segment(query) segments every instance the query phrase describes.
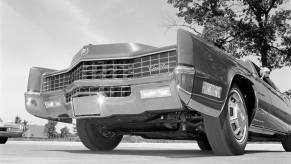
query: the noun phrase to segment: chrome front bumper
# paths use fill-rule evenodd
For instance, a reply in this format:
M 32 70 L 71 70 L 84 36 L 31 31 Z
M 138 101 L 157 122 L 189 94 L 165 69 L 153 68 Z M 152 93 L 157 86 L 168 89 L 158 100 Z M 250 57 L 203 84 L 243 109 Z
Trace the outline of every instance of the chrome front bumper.
M 22 125 L 0 125 L 1 130 L 0 131 L 0 137 L 22 137 L 24 130 Z
M 6 137 L 11 138 L 22 137 L 23 136 L 23 132 L 6 132 L 0 131 L 0 137 Z
M 65 90 L 53 92 L 46 92 L 46 93 L 34 91 L 29 91 L 25 93 L 25 105 L 28 112 L 38 117 L 59 120 L 66 118 L 76 118 L 99 117 L 108 117 L 113 115 L 117 115 L 140 114 L 147 111 L 164 110 L 182 110 L 182 103 L 177 88 L 173 73 L 152 77 L 147 77 L 138 79 L 122 80 L 88 80 L 90 81 L 80 80 L 75 82 Z M 72 98 L 74 99 L 70 102 L 66 102 L 65 94 L 69 90 L 82 86 L 97 86 L 95 85 L 102 86 L 107 85 L 111 86 L 126 85 L 131 85 L 131 95 L 127 97 L 102 97 L 102 101 L 100 101 L 100 95 L 96 95 Z M 170 89 L 171 96 L 142 99 L 140 92 L 141 90 L 158 88 L 160 87 L 169 87 Z M 49 101 L 54 105 L 48 106 L 44 103 Z M 28 79 L 32 80 L 38 76 Z

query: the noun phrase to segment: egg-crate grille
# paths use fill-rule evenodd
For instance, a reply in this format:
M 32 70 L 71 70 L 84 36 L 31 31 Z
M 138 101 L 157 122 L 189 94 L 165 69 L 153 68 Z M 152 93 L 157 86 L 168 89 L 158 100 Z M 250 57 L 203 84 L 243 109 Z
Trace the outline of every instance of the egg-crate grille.
M 100 87 L 94 86 L 82 86 L 84 87 L 80 87 L 76 88 L 69 92 L 65 94 L 66 100 L 66 102 L 70 102 L 74 96 L 75 97 L 90 96 L 94 95 L 101 94 L 106 97 L 125 97 L 130 96 L 131 92 L 131 87 L 129 86 L 104 86 Z
M 103 79 L 119 79 L 138 78 L 155 75 L 161 74 L 168 73 L 173 71 L 177 64 L 177 55 L 175 50 L 172 51 L 164 52 L 131 59 L 102 60 L 84 61 L 81 62 L 66 73 L 47 75 L 43 77 L 42 91 L 51 91 L 60 90 L 65 88 L 73 82 L 77 80 L 81 80 L 86 79 L 90 80 Z

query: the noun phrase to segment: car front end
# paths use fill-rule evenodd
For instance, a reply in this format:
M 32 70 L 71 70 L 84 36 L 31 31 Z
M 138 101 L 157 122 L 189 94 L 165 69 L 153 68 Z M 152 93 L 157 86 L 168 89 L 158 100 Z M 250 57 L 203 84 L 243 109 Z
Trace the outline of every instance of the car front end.
M 177 37 L 177 45 L 157 48 L 141 44 L 128 43 L 97 45 L 88 45 L 84 47 L 74 56 L 70 66 L 66 69 L 60 71 L 44 68 L 34 67 L 30 69 L 27 91 L 25 95 L 25 104 L 28 112 L 38 117 L 57 121 L 70 123 L 75 119 L 79 138 L 86 147 L 92 150 L 112 150 L 120 143 L 123 135 L 134 135 L 150 139 L 196 140 L 201 150 L 212 150 L 217 153 L 230 155 L 242 154 L 248 139 L 248 119 L 246 110 L 252 110 L 253 104 L 249 104 L 247 109 L 244 105 L 244 95 L 239 91 L 244 87 L 244 83 L 249 84 L 247 80 L 248 71 L 240 66 L 237 61 L 201 38 L 185 30 L 178 30 Z
M 24 133 L 23 126 L 19 124 L 9 123 L 5 123 L 1 124 L 0 122 L 0 137 L 6 137 L 11 138 L 18 137 L 22 137 L 23 131 Z
M 25 102 L 27 111 L 35 116 L 65 122 L 71 122 L 72 118 L 103 118 L 118 115 L 134 115 L 152 111 L 179 111 L 183 110 L 183 106 L 180 95 L 184 95 L 179 93 L 180 90 L 177 84 L 177 77 L 184 67 L 178 66 L 176 46 L 170 46 L 162 48 L 153 48 L 131 43 L 132 44 L 123 44 L 101 45 L 96 46 L 90 45 L 83 48 L 75 57 L 70 67 L 65 70 L 58 71 L 42 68 L 31 68 L 30 72 L 27 92 L 25 94 Z M 124 52 L 121 56 L 112 56 L 118 50 Z M 111 54 L 107 56 L 103 54 L 105 50 Z M 190 74 L 194 75 L 194 69 Z

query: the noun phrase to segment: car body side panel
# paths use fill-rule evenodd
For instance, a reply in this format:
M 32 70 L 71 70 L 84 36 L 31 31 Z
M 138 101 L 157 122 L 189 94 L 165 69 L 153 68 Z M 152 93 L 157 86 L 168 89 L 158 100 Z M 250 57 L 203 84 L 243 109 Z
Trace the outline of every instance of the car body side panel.
M 254 86 L 253 87 L 256 93 L 256 96 L 258 100 L 257 108 L 255 116 L 253 120 L 252 124 L 258 127 L 271 129 L 271 126 L 268 124 L 269 120 L 268 113 L 265 111 L 268 111 L 270 108 L 272 104 L 271 105 L 270 93 L 265 86 L 264 86 L 259 77 L 255 77 L 254 84 Z
M 41 90 L 41 81 L 42 83 L 41 78 L 42 74 L 56 71 L 56 70 L 44 68 L 37 67 L 34 67 L 30 68 L 28 83 L 27 90 L 27 91 L 40 92 Z
M 289 127 L 288 131 L 290 131 L 291 119 L 291 108 L 288 103 L 289 102 L 286 102 L 282 96 L 282 93 L 281 93 L 273 88 L 267 84 L 266 83 L 268 90 L 273 94 L 270 94 L 271 102 L 272 100 L 272 105 L 269 110 L 268 113 L 270 113 L 270 117 L 274 117 L 273 122 L 273 129 L 277 130 L 278 126 L 278 124 L 281 125 L 283 121 L 284 122 L 289 125 Z
M 184 65 L 193 66 L 195 70 L 195 74 L 193 87 L 191 99 L 188 105 L 198 111 L 211 116 L 218 117 L 222 109 L 227 96 L 228 91 L 230 87 L 233 77 L 237 74 L 246 77 L 250 76 L 251 74 L 248 70 L 243 67 L 233 58 L 225 54 L 219 49 L 197 37 L 189 32 L 182 30 L 178 30 L 177 44 L 178 62 L 180 65 Z M 202 93 L 203 82 L 206 82 L 221 88 L 221 93 L 219 97 L 216 97 L 205 94 Z M 206 105 L 208 108 L 203 109 L 194 107 L 198 104 Z M 191 104 L 191 101 L 196 101 Z M 211 110 L 213 111 L 206 111 Z
M 254 86 L 253 87 L 256 93 L 257 101 L 258 101 L 257 108 L 254 119 L 253 118 L 252 125 L 253 125 L 260 128 L 282 132 L 286 133 L 286 132 L 290 131 L 290 123 L 288 123 L 288 120 L 291 121 L 290 114 L 289 115 L 285 112 L 283 112 L 285 107 L 286 108 L 288 106 L 286 102 L 282 103 L 283 101 L 278 99 L 276 100 L 278 97 L 275 92 L 276 92 L 272 87 L 267 84 L 264 80 L 260 78 L 258 74 L 255 70 L 254 65 L 251 65 L 253 69 L 254 82 Z M 288 111 L 288 109 L 285 109 L 286 110 Z

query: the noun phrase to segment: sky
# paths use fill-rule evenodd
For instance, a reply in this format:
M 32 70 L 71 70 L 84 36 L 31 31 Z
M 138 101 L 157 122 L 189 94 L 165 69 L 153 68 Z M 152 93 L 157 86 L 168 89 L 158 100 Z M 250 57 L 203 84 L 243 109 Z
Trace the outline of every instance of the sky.
M 47 121 L 33 116 L 26 112 L 24 102 L 24 94 L 26 90 L 29 68 L 35 66 L 56 69 L 64 69 L 69 66 L 72 58 L 84 45 L 90 44 L 102 44 L 111 43 L 134 42 L 160 47 L 175 44 L 176 40 L 176 29 L 172 29 L 168 30 L 165 26 L 169 17 L 175 17 L 176 9 L 166 3 L 166 0 L 112 0 L 108 1 L 100 0 L 24 0 L 0 0 L 0 117 L 6 121 L 13 121 L 17 115 L 33 124 L 45 124 Z M 291 68 L 287 67 L 282 69 L 272 71 L 271 77 L 281 91 L 284 91 L 291 88 Z

